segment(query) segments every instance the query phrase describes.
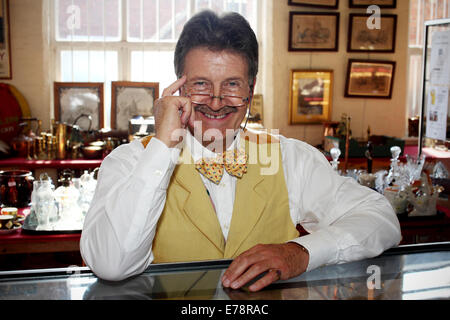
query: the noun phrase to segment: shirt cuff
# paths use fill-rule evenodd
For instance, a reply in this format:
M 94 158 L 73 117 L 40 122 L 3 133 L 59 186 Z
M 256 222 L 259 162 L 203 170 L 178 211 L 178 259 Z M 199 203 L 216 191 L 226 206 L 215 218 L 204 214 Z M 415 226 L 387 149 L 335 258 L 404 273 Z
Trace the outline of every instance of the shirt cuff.
M 325 230 L 319 230 L 315 232 L 292 240 L 289 242 L 294 242 L 302 246 L 308 250 L 309 254 L 309 261 L 308 266 L 306 271 L 310 271 L 324 265 L 332 264 L 336 263 L 338 254 L 338 248 L 335 242 L 336 240 L 331 237 Z
M 143 180 L 146 182 L 160 181 L 160 189 L 166 190 L 168 187 L 172 173 L 177 163 L 181 150 L 179 147 L 170 148 L 160 140 L 154 137 L 153 137 L 147 145 L 140 158 L 134 172 L 134 176 Z

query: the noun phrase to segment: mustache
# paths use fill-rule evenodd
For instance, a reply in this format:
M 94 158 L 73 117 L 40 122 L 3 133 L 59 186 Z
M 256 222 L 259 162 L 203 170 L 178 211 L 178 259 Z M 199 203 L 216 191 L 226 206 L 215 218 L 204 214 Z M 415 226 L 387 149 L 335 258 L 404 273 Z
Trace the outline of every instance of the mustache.
M 216 115 L 227 113 L 232 113 L 232 112 L 236 113 L 238 110 L 238 108 L 236 107 L 229 106 L 225 106 L 220 109 L 216 111 L 211 109 L 209 106 L 205 105 L 196 105 L 194 108 L 195 111 L 198 111 L 204 113 L 208 113 Z

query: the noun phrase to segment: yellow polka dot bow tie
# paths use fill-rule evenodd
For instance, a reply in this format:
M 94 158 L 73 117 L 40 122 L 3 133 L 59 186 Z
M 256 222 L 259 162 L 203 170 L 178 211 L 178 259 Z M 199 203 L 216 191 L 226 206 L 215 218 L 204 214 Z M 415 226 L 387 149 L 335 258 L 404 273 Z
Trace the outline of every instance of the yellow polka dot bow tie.
M 195 168 L 205 177 L 214 183 L 219 184 L 223 175 L 225 170 L 231 175 L 240 178 L 247 172 L 247 156 L 244 150 L 240 149 L 241 150 L 229 150 L 221 154 L 214 158 L 203 158 L 195 162 Z

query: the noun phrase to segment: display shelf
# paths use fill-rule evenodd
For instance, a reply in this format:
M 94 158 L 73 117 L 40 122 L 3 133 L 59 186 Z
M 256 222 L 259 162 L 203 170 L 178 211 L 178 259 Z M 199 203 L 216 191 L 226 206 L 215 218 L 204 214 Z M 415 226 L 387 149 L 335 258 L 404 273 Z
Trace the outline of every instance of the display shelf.
M 87 169 L 99 167 L 103 159 L 78 159 L 74 160 L 70 159 L 62 160 L 28 160 L 24 158 L 8 158 L 0 160 L 0 168 L 19 168 L 23 169 L 32 170 L 42 168 L 69 169 Z
M 81 231 L 77 232 L 59 232 L 47 233 L 43 232 L 39 233 L 34 232 L 30 232 L 22 228 L 10 234 L 0 235 L 0 255 L 9 254 L 19 254 L 59 252 L 79 252 L 79 243 L 81 235 Z M 26 216 L 31 213 L 29 208 L 19 208 L 19 214 Z
M 83 172 L 83 170 L 87 170 L 91 171 L 100 166 L 103 160 L 104 159 L 78 159 L 74 160 L 70 159 L 60 160 L 28 160 L 24 158 L 9 158 L 0 160 L 0 170 L 10 170 L 19 169 L 31 171 L 35 179 L 39 177 L 41 173 L 47 173 L 54 182 L 58 181 L 61 171 L 67 169 L 71 169 L 74 173 L 75 176 L 80 176 Z

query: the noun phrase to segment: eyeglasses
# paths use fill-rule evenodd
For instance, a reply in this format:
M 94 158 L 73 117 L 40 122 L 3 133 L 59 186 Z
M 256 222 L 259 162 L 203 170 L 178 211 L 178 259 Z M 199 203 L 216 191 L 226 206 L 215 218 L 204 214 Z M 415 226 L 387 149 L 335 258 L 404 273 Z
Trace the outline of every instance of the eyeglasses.
M 212 94 L 194 93 L 190 93 L 186 95 L 191 99 L 192 103 L 200 105 L 210 105 L 214 98 L 218 98 L 222 103 L 228 106 L 236 107 L 240 107 L 245 105 L 249 102 L 249 97 L 245 98 L 241 96 L 227 95 L 223 95 L 215 96 L 211 93 Z
M 249 102 L 249 98 L 243 95 L 246 89 L 246 87 L 242 81 L 238 80 L 228 80 L 222 83 L 219 97 L 213 94 L 213 85 L 209 81 L 199 80 L 195 80 L 188 83 L 185 86 L 187 92 L 186 96 L 190 98 L 192 103 L 202 105 L 210 105 L 215 98 L 219 99 L 219 101 L 225 105 L 235 107 L 240 107 L 245 105 Z

